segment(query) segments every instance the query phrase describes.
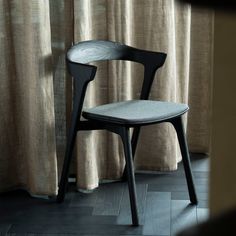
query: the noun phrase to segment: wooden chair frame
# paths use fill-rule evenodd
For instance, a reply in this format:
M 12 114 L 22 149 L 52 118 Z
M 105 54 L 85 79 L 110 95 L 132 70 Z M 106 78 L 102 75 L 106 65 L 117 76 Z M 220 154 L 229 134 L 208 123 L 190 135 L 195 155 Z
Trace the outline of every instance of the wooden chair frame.
M 94 120 L 81 120 L 83 104 L 86 92 L 87 86 L 95 77 L 97 67 L 86 63 L 97 61 L 108 60 L 124 60 L 137 62 L 143 64 L 144 68 L 144 78 L 140 98 L 142 100 L 147 100 L 149 97 L 150 91 L 157 69 L 161 67 L 164 63 L 167 55 L 164 53 L 142 50 L 118 43 L 109 41 L 104 41 L 94 40 L 92 41 L 87 41 L 76 44 L 68 51 L 66 60 L 69 72 L 74 77 L 74 88 L 73 105 L 71 125 L 68 136 L 64 162 L 57 199 L 58 202 L 63 202 L 65 195 L 69 172 L 69 168 L 75 143 L 77 132 L 83 130 L 106 130 L 118 134 L 122 140 L 124 149 L 126 164 L 125 170 L 124 172 L 128 182 L 133 226 L 139 225 L 139 220 L 137 208 L 137 202 L 135 181 L 133 159 L 135 153 L 140 132 L 141 126 L 148 125 L 155 123 L 170 122 L 174 127 L 178 137 L 188 188 L 190 200 L 192 204 L 197 204 L 197 198 L 193 180 L 189 156 L 189 153 L 184 131 L 182 119 L 182 114 L 174 116 L 170 118 L 156 121 L 152 123 L 138 124 L 121 124 L 93 119 Z M 129 129 L 134 128 L 132 138 L 130 138 Z

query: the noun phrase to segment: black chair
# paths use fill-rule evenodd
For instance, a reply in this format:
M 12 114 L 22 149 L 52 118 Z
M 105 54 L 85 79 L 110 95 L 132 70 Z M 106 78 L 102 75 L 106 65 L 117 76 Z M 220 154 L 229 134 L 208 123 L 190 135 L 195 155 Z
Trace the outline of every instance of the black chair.
M 57 198 L 57 202 L 63 202 L 65 195 L 66 187 L 68 180 L 68 174 L 77 132 L 81 130 L 106 130 L 119 134 L 123 142 L 126 164 L 125 171 L 125 175 L 128 181 L 132 218 L 133 225 L 139 225 L 136 196 L 136 191 L 133 162 L 133 157 L 135 153 L 141 126 L 165 122 L 170 122 L 176 130 L 182 155 L 184 168 L 189 192 L 190 200 L 193 204 L 197 204 L 197 199 L 190 165 L 189 154 L 184 132 L 182 121 L 182 115 L 187 112 L 189 108 L 186 104 L 181 104 L 169 102 L 154 101 L 148 100 L 151 87 L 156 71 L 164 64 L 166 57 L 165 53 L 147 51 L 138 49 L 115 42 L 107 41 L 91 40 L 93 41 L 85 41 L 74 45 L 67 53 L 67 61 L 68 69 L 74 80 L 74 89 L 73 106 L 71 126 L 68 137 L 64 163 L 59 188 L 59 192 Z M 86 63 L 104 60 L 124 60 L 137 62 L 143 64 L 144 68 L 144 78 L 141 93 L 140 100 L 132 100 L 107 104 L 82 111 L 85 94 L 88 83 L 94 79 L 97 67 Z M 130 140 L 129 128 L 134 127 L 132 138 Z M 80 120 L 82 115 L 86 120 Z

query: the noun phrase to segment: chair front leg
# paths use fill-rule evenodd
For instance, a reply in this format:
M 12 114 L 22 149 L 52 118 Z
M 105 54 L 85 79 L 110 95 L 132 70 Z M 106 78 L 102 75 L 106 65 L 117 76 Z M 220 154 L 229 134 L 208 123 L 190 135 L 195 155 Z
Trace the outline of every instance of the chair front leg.
M 66 189 L 68 182 L 69 173 L 69 169 L 72 158 L 73 150 L 76 138 L 77 130 L 76 122 L 74 121 L 76 120 L 75 118 L 70 129 L 67 142 L 65 155 L 62 172 L 60 181 L 58 193 L 57 198 L 57 202 L 59 203 L 63 202 L 65 197 Z
M 197 197 L 194 184 L 193 177 L 191 169 L 191 165 L 189 156 L 189 152 L 185 135 L 184 130 L 182 118 L 181 116 L 170 121 L 173 125 L 176 131 L 179 143 L 180 149 L 181 151 L 183 164 L 186 178 L 188 187 L 189 195 L 191 203 L 196 204 L 198 203 Z
M 139 220 L 137 206 L 136 186 L 135 183 L 134 168 L 133 164 L 132 151 L 130 137 L 129 132 L 129 128 L 123 127 L 122 126 L 119 133 L 122 139 L 123 143 L 125 156 L 126 164 L 127 177 L 129 190 L 130 203 L 131 207 L 132 218 L 132 222 L 134 226 L 138 226 L 139 224 Z
M 132 150 L 132 157 L 134 161 L 134 158 L 135 154 L 138 141 L 141 127 L 135 127 L 133 131 L 131 142 Z M 123 173 L 122 180 L 126 181 L 127 179 L 127 170 L 126 172 L 127 166 L 125 165 L 124 171 Z

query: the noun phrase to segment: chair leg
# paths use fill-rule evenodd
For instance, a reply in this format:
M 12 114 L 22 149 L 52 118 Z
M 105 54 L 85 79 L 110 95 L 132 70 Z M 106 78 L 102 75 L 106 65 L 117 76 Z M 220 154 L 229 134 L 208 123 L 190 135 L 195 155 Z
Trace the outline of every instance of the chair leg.
M 124 150 L 126 162 L 126 166 L 127 176 L 129 191 L 130 201 L 132 217 L 132 222 L 134 226 L 138 226 L 139 224 L 138 212 L 137 207 L 137 203 L 136 188 L 135 183 L 134 168 L 133 164 L 132 151 L 129 133 L 129 128 L 127 128 L 123 127 L 121 130 L 120 135 L 122 139 L 124 147 Z
M 65 156 L 63 166 L 61 177 L 59 187 L 57 198 L 57 202 L 59 203 L 63 202 L 65 197 L 66 189 L 68 183 L 69 169 L 72 158 L 74 144 L 75 142 L 77 130 L 75 124 L 70 130 L 67 143 L 66 148 Z
M 188 187 L 189 194 L 190 200 L 192 204 L 197 204 L 198 202 L 194 184 L 193 177 L 191 169 L 191 165 L 189 156 L 189 152 L 185 135 L 183 125 L 182 117 L 178 117 L 174 119 L 171 122 L 176 130 L 179 143 L 182 156 L 183 164 Z
M 134 158 L 136 150 L 138 140 L 140 131 L 141 128 L 139 127 L 135 127 L 133 131 L 131 142 L 132 150 L 132 157 L 134 161 Z M 127 179 L 127 166 L 125 165 L 124 171 L 122 176 L 122 180 L 126 181 Z

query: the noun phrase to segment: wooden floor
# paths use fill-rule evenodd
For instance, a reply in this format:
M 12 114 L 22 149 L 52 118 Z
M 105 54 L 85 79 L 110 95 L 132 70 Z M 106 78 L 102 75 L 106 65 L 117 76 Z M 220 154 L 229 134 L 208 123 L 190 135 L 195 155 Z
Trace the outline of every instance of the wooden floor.
M 208 175 L 209 171 L 208 164 L 208 158 L 202 155 L 192 155 L 192 168 L 194 172 L 195 181 L 199 202 L 198 206 L 190 205 L 182 164 L 179 165 L 178 171 L 168 173 L 148 174 L 136 174 L 137 189 L 139 209 L 139 213 L 141 220 L 141 226 L 137 227 L 132 227 L 127 186 L 126 183 L 115 183 L 103 184 L 91 194 L 86 194 L 75 192 L 72 188 L 66 197 L 66 201 L 62 204 L 58 204 L 53 200 L 32 198 L 26 192 L 18 191 L 0 195 L 0 235 L 11 235 L 13 236 L 28 235 L 32 236 L 37 235 L 81 235 L 85 236 L 96 235 L 154 235 L 159 236 L 176 235 L 176 232 L 206 219 L 208 215 Z

